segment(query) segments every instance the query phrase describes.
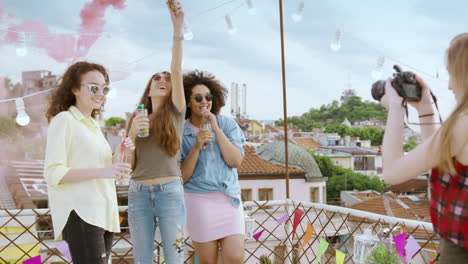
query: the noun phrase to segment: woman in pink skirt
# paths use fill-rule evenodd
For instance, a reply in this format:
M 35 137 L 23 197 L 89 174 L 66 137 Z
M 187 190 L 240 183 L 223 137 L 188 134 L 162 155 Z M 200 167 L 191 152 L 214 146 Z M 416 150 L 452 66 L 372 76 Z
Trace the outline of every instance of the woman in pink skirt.
M 184 75 L 184 85 L 187 107 L 181 154 L 181 168 L 184 185 L 187 214 L 187 227 L 200 263 L 217 263 L 219 247 L 221 251 L 222 263 L 243 263 L 244 241 L 244 217 L 240 194 L 241 190 L 238 180 L 237 168 L 241 165 L 244 153 L 243 146 L 245 139 L 242 131 L 233 119 L 219 115 L 220 110 L 225 104 L 227 90 L 221 84 L 213 75 L 206 72 L 196 71 Z

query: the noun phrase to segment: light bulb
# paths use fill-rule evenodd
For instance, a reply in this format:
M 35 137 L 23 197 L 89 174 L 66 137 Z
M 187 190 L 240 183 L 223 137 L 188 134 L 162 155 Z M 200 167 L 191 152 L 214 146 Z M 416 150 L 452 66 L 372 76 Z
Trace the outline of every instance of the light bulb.
M 15 100 L 17 111 L 16 121 L 19 125 L 24 126 L 28 125 L 30 121 L 30 118 L 25 111 L 25 109 L 24 102 L 22 98 L 18 98 Z
M 248 13 L 251 15 L 255 15 L 256 13 L 256 9 L 254 5 L 253 4 L 253 0 L 246 0 L 247 5 L 248 9 Z
M 372 70 L 371 74 L 373 79 L 378 80 L 382 77 L 382 72 L 374 69 L 375 70 Z
M 303 11 L 304 7 L 305 6 L 304 1 L 301 1 L 296 12 L 292 14 L 292 17 L 293 21 L 297 23 L 298 22 L 302 20 Z
M 233 26 L 233 24 L 230 16 L 226 14 L 225 19 L 227 25 L 228 33 L 232 35 L 235 35 L 237 32 L 237 28 Z
M 187 21 L 185 20 L 184 19 L 183 30 L 183 35 L 185 40 L 192 40 L 194 37 L 194 35 Z
M 382 69 L 385 62 L 385 57 L 383 56 L 379 56 L 379 58 L 377 60 L 376 66 L 374 70 L 372 70 L 371 74 L 373 78 L 377 80 L 381 78 L 382 76 Z
M 28 50 L 26 44 L 26 35 L 24 32 L 20 32 L 18 35 L 18 45 L 16 48 L 16 55 L 22 57 L 27 56 L 28 52 Z
M 116 97 L 118 93 L 117 90 L 118 89 L 112 88 L 114 89 L 110 89 L 110 91 L 106 96 L 107 98 L 112 99 Z
M 330 45 L 331 50 L 336 52 L 340 50 L 341 48 L 341 30 L 339 29 L 337 29 L 335 33 L 334 39 Z

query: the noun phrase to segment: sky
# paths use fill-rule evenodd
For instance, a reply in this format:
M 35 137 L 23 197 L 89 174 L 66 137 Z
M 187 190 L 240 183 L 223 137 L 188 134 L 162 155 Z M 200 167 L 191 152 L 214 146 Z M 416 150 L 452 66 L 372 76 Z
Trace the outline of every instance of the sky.
M 374 81 L 370 73 L 376 66 L 379 56 L 385 56 L 382 79 L 391 75 L 394 63 L 401 63 L 404 69 L 412 69 L 428 83 L 438 97 L 443 118 L 449 114 L 454 104 L 453 94 L 447 89 L 448 83 L 444 55 L 449 42 L 455 35 L 468 31 L 467 1 L 461 0 L 442 1 L 434 0 L 396 0 L 392 1 L 374 0 L 335 0 L 321 1 L 305 0 L 302 21 L 295 23 L 291 16 L 298 8 L 301 0 L 283 0 L 285 45 L 285 58 L 288 116 L 298 115 L 338 99 L 345 89 L 352 88 L 364 100 L 372 100 L 369 89 Z M 48 70 L 61 75 L 73 59 L 95 61 L 122 73 L 115 75 L 122 80 L 111 83 L 116 95 L 107 101 L 105 116 L 124 116 L 124 112 L 133 111 L 149 78 L 153 73 L 169 69 L 171 56 L 172 26 L 164 1 L 148 0 L 76 0 L 72 1 L 52 0 L 0 0 L 0 71 L 0 75 L 20 82 L 21 71 Z M 278 0 L 252 0 L 257 14 L 250 15 L 244 0 L 182 0 L 187 21 L 194 35 L 194 39 L 184 41 L 184 72 L 196 69 L 210 71 L 228 88 L 235 82 L 247 85 L 247 113 L 250 118 L 260 120 L 276 120 L 283 117 L 283 98 L 281 72 L 281 55 Z M 39 37 L 27 34 L 28 56 L 18 57 L 15 51 L 18 44 L 17 34 L 3 31 L 11 28 L 18 30 L 50 33 Z M 329 46 L 337 29 L 341 30 L 341 49 L 336 53 Z M 237 30 L 235 36 L 228 33 L 224 16 L 228 14 Z M 94 36 L 65 36 L 56 34 L 79 34 L 96 32 Z M 230 116 L 230 97 L 222 113 Z M 415 122 L 414 112 L 410 117 Z M 92 5 L 101 2 L 98 7 Z

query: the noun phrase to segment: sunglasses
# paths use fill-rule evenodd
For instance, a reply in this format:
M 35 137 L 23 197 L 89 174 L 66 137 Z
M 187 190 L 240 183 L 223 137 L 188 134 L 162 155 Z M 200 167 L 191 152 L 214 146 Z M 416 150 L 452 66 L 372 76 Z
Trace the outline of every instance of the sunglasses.
M 194 98 L 197 103 L 201 103 L 203 99 L 203 96 L 198 94 L 199 95 L 195 95 Z M 204 97 L 207 102 L 208 102 L 212 101 L 213 97 L 211 94 L 206 94 L 205 97 Z
M 171 82 L 171 77 L 169 72 L 164 72 L 160 73 L 157 73 L 152 76 L 152 80 L 156 81 L 160 81 L 163 77 L 162 73 L 163 74 L 165 75 L 165 81 L 167 82 Z
M 94 95 L 99 94 L 97 93 L 102 92 L 103 95 L 107 95 L 110 91 L 110 87 L 108 85 L 104 85 L 101 87 L 100 87 L 96 84 L 82 84 L 82 86 L 87 86 L 90 92 Z

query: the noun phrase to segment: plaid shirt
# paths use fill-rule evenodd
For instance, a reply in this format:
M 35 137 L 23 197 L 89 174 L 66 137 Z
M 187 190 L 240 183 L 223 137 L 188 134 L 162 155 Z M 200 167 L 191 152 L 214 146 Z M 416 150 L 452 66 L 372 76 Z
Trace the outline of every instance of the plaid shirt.
M 437 169 L 432 169 L 430 181 L 431 185 L 431 194 L 430 213 L 435 232 L 440 236 L 451 241 L 457 245 L 468 250 L 468 166 L 463 165 L 459 162 L 455 162 L 455 167 L 457 171 L 456 175 L 443 174 Z

